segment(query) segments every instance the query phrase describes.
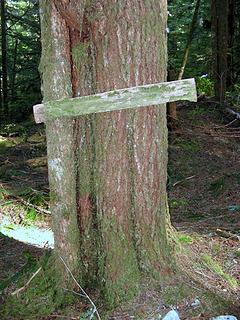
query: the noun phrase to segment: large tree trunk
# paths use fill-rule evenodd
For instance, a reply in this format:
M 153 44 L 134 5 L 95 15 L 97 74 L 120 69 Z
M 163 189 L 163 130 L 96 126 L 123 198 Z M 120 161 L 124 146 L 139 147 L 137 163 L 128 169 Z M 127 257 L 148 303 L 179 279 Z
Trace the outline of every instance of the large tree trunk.
M 228 67 L 228 29 L 229 25 L 228 16 L 229 4 L 229 0 L 212 0 L 212 36 L 213 66 L 213 73 L 214 81 L 215 95 L 219 102 L 223 103 L 225 99 L 227 81 Z
M 49 176 L 52 196 L 51 206 L 53 214 L 53 225 L 55 237 L 55 253 L 63 258 L 83 286 L 98 287 L 103 292 L 108 305 L 112 306 L 123 300 L 131 297 L 137 292 L 141 272 L 160 278 L 169 273 L 171 268 L 170 261 L 171 249 L 168 232 L 170 228 L 166 192 L 167 142 L 166 113 L 165 104 L 158 107 L 143 108 L 139 111 L 121 111 L 82 117 L 66 121 L 60 119 L 47 124 Z M 104 0 L 100 1 L 60 0 L 53 1 L 41 0 L 42 18 L 42 38 L 43 52 L 41 64 L 43 75 L 43 88 L 45 101 L 64 97 L 90 94 L 130 86 L 165 81 L 166 77 L 167 60 L 166 35 L 167 4 L 165 0 Z M 64 270 L 60 268 L 59 276 L 60 282 L 68 279 Z

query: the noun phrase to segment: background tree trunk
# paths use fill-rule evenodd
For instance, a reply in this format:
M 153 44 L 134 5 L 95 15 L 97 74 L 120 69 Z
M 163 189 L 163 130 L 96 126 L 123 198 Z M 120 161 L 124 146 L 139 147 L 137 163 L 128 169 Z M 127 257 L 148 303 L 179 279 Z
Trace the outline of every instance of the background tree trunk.
M 187 41 L 186 45 L 182 62 L 180 70 L 178 77 L 178 80 L 181 80 L 183 76 L 188 59 L 189 54 L 192 42 L 195 29 L 197 23 L 199 10 L 200 8 L 201 0 L 196 0 L 196 3 L 194 12 L 191 24 Z
M 13 56 L 12 70 L 11 79 L 11 99 L 13 102 L 16 97 L 15 87 L 16 73 L 17 58 L 18 52 L 18 46 L 19 42 L 17 38 L 15 41 Z
M 178 121 L 177 112 L 177 103 L 175 102 L 169 102 L 171 103 L 167 103 L 167 109 L 168 123 L 168 127 L 170 131 L 176 129 L 177 127 L 177 119 Z M 176 71 L 174 70 L 168 70 L 168 81 L 172 81 L 176 80 Z
M 2 66 L 2 107 L 4 116 L 8 117 L 8 84 L 7 65 L 7 44 L 6 23 L 6 4 L 5 0 L 1 0 L 1 46 Z
M 236 35 L 236 25 L 237 27 L 236 20 L 236 1 L 234 0 L 229 0 L 228 20 L 228 71 L 226 83 L 227 87 L 228 88 L 234 84 L 234 47 Z
M 228 29 L 229 23 L 228 19 L 229 5 L 229 0 L 212 0 L 212 36 L 213 66 L 213 71 L 215 94 L 216 98 L 218 99 L 220 103 L 224 102 L 225 98 L 226 90 L 227 79 L 228 67 Z
M 184 74 L 185 68 L 186 67 L 193 38 L 198 18 L 199 9 L 200 9 L 201 0 L 197 0 L 195 6 L 194 12 L 187 40 L 185 49 L 181 66 L 177 79 L 180 80 L 182 79 Z M 168 108 L 169 126 L 173 130 L 175 126 L 176 128 L 177 112 L 177 106 L 176 102 L 172 102 L 168 104 Z M 174 80 L 176 79 L 173 70 L 170 70 L 168 76 L 169 80 Z
M 171 247 L 169 241 L 170 224 L 166 197 L 167 145 L 166 110 L 165 105 L 158 107 L 144 108 L 139 111 L 123 111 L 87 116 L 67 121 L 59 120 L 47 124 L 49 174 L 52 197 L 51 206 L 54 218 L 55 252 L 65 260 L 82 285 L 90 287 L 97 287 L 103 292 L 107 305 L 112 306 L 131 297 L 138 291 L 140 273 L 144 272 L 161 279 L 170 272 Z M 42 36 L 43 54 L 40 68 L 43 74 L 44 101 L 70 96 L 77 96 L 103 92 L 111 89 L 164 81 L 166 77 L 167 60 L 166 35 L 167 5 L 166 0 L 137 0 L 67 1 L 53 1 L 41 0 L 42 20 Z M 66 281 L 66 273 L 60 268 L 60 281 Z
M 1 81 L 2 77 L 2 73 L 0 69 L 0 117 L 3 118 L 4 114 L 3 109 L 2 105 L 3 107 L 3 103 L 2 99 L 3 101 L 2 92 L 2 79 Z

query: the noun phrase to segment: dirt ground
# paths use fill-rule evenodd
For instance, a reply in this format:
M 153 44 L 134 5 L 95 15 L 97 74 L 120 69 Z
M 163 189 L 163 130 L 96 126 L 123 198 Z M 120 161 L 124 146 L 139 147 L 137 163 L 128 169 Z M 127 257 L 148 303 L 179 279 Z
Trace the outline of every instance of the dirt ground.
M 240 317 L 240 292 L 239 288 L 240 276 L 240 199 L 239 195 L 240 177 L 240 121 L 236 121 L 210 103 L 203 101 L 196 104 L 180 105 L 177 129 L 169 132 L 169 153 L 168 186 L 169 204 L 172 224 L 179 232 L 177 237 L 182 249 L 177 251 L 178 265 L 182 272 L 180 277 L 176 278 L 166 287 L 144 280 L 138 297 L 130 303 L 122 306 L 107 315 L 106 319 L 158 319 L 173 308 L 178 310 L 182 319 L 206 319 L 221 314 L 232 314 Z M 26 211 L 29 217 L 27 221 L 45 226 L 51 221 L 47 216 L 48 206 L 48 186 L 46 160 L 46 145 L 43 127 L 26 123 L 9 129 L 2 128 L 0 144 L 0 219 L 7 214 L 15 224 L 26 221 Z M 4 289 L 5 294 L 14 290 L 16 276 L 31 259 L 37 259 L 43 254 L 43 250 L 10 239 L 0 234 L 0 291 Z M 58 311 L 50 316 L 41 319 L 56 319 L 63 315 L 63 319 L 79 319 L 79 308 L 75 307 L 66 311 Z M 37 221 L 30 219 L 34 213 L 38 217 Z M 87 315 L 81 318 L 88 319 Z

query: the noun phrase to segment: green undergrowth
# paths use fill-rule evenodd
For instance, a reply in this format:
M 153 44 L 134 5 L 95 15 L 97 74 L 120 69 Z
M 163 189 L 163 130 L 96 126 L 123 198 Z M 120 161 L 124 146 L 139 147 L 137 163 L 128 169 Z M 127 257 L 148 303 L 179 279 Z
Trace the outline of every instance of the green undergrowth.
M 184 206 L 188 205 L 188 200 L 186 199 L 178 199 L 172 198 L 174 199 L 169 199 L 169 205 L 170 209 L 175 209 L 181 207 L 186 207 Z
M 212 287 L 212 288 L 205 286 L 204 282 L 194 279 L 189 272 L 189 266 L 183 266 L 181 261 L 177 272 L 176 277 L 172 279 L 172 283 L 162 289 L 162 298 L 164 305 L 165 305 L 171 308 L 176 308 L 181 310 L 185 305 L 185 319 L 192 319 L 192 317 L 198 317 L 200 313 L 205 315 L 207 319 L 217 314 L 225 313 L 234 314 L 236 311 L 236 307 L 235 302 Z M 208 255 L 204 255 L 201 259 L 203 265 L 226 280 L 230 288 L 236 289 L 237 281 L 232 277 L 224 272 L 221 266 Z M 191 251 L 191 246 L 193 242 L 197 242 L 201 239 L 195 235 L 193 237 L 183 233 L 178 232 L 177 234 L 179 245 L 178 259 L 183 260 L 189 253 L 189 248 Z M 198 266 L 193 263 L 190 268 L 194 275 L 194 269 Z M 196 300 L 197 304 L 195 305 Z
M 196 120 L 197 117 L 200 117 L 205 115 L 209 113 L 209 109 L 199 106 L 195 106 L 197 107 L 187 112 L 187 115 L 190 120 Z
M 190 236 L 182 233 L 178 233 L 178 241 L 182 244 L 192 244 L 193 242 L 193 238 Z
M 36 127 L 32 121 L 28 120 L 19 124 L 13 123 L 9 123 L 0 125 L 0 154 L 7 154 L 9 157 L 9 150 L 14 150 L 14 147 L 22 145 L 28 144 L 45 143 L 45 134 L 44 127 L 40 126 L 41 127 Z
M 213 260 L 213 259 L 210 255 L 204 254 L 202 257 L 203 264 L 206 266 L 213 272 L 225 280 L 229 285 L 232 289 L 236 289 L 238 286 L 238 281 L 233 277 L 224 271 L 222 267 L 217 261 Z
M 236 188 L 240 183 L 240 174 L 237 172 L 230 173 L 232 172 L 224 174 L 223 175 L 219 177 L 214 179 L 215 180 L 210 181 L 209 185 L 207 186 L 209 191 L 211 192 L 213 196 L 217 197 L 228 190 L 229 190 L 235 186 L 236 184 Z
M 212 80 L 208 77 L 198 77 L 196 83 L 197 81 L 197 88 L 198 92 L 200 95 L 204 95 L 209 96 L 209 97 L 214 96 L 214 84 Z
M 168 286 L 163 290 L 163 295 L 162 297 L 165 304 L 168 305 L 176 306 L 183 300 L 192 296 L 194 296 L 194 290 L 190 288 L 187 284 L 184 283 L 180 280 L 178 283 Z
M 200 147 L 199 142 L 193 139 L 189 139 L 177 138 L 176 140 L 175 138 L 174 145 L 177 145 L 175 146 L 180 147 L 183 151 L 191 153 L 195 153 L 200 151 Z
M 183 275 L 183 278 L 176 279 L 175 283 L 164 288 L 162 292 L 162 299 L 165 305 L 171 308 L 180 308 L 181 309 L 183 305 L 189 307 L 186 307 L 185 312 L 186 319 L 192 319 L 192 317 L 198 317 L 200 314 L 211 315 L 223 313 L 228 313 L 234 310 L 234 306 L 231 305 L 231 303 L 222 297 L 215 294 L 215 293 L 205 289 L 197 283 L 189 282 Z M 196 306 L 193 304 L 197 302 Z
M 2 200 L 6 199 L 9 195 L 10 194 L 8 190 L 2 186 L 0 184 L 0 200 Z
M 186 210 L 182 212 L 182 216 L 183 218 L 193 222 L 195 221 L 199 221 L 205 217 L 204 214 L 202 214 L 194 210 L 186 209 L 188 210 Z
M 48 209 L 49 197 L 48 193 L 30 188 L 27 188 L 20 191 L 9 190 L 3 187 L 0 187 L 0 199 L 2 208 L 2 212 L 3 212 L 5 216 L 9 216 L 13 219 L 15 223 L 20 223 L 24 225 L 29 225 L 35 222 L 45 221 L 46 217 L 38 212 L 42 209 Z M 13 213 L 14 211 L 14 217 Z
M 191 236 L 181 232 L 177 231 L 176 233 L 175 231 L 175 251 L 177 256 L 180 255 L 187 250 L 188 247 L 193 243 L 195 239 Z M 176 266 L 175 270 L 179 271 L 178 270 L 178 267 Z
M 31 208 L 29 209 L 28 209 L 25 215 L 24 219 L 24 223 L 25 225 L 30 224 L 36 221 L 37 219 L 38 221 L 39 216 L 35 209 Z
M 8 148 L 14 146 L 15 144 L 14 142 L 4 137 L 0 136 L 0 153 L 2 154 L 6 152 Z
M 238 172 L 234 173 L 233 172 L 233 177 L 234 177 L 239 185 L 240 185 L 240 173 Z
M 240 258 L 240 248 L 239 248 L 235 250 L 233 254 L 234 257 L 236 258 Z
M 219 196 L 226 188 L 226 177 L 221 177 L 211 182 L 209 186 L 209 191 L 215 196 Z
M 8 286 L 17 282 L 24 274 L 32 272 L 35 270 L 37 263 L 36 259 L 34 259 L 32 255 L 27 251 L 26 250 L 23 254 L 26 260 L 26 262 L 22 268 L 19 271 L 12 275 L 12 274 L 6 279 L 2 281 L 0 281 L 0 293 L 4 293 L 3 292 Z M 6 238 L 5 237 L 1 232 L 0 234 L 0 239 Z
M 19 192 L 18 193 L 17 195 L 23 198 L 28 202 L 34 205 L 44 207 L 48 206 L 49 198 L 49 194 L 43 191 L 37 190 L 30 188 L 26 188 L 26 189 Z
M 6 123 L 0 126 L 0 135 L 5 136 L 11 137 L 12 136 L 24 136 L 27 132 L 27 127 L 32 126 L 32 124 L 31 122 L 28 126 L 27 123 L 28 122 L 26 122 L 21 124 L 11 123 Z
M 63 295 L 62 290 L 57 290 L 57 286 L 56 271 L 54 267 L 54 257 L 48 253 L 38 261 L 33 261 L 21 271 L 18 275 L 14 275 L 11 279 L 13 283 L 14 276 L 16 279 L 16 288 L 20 288 L 24 286 L 35 272 L 41 267 L 40 271 L 32 280 L 25 290 L 14 296 L 10 295 L 4 296 L 4 302 L 2 307 L 0 310 L 0 317 L 2 320 L 13 319 L 21 320 L 22 319 L 38 319 L 42 316 L 45 316 L 50 314 L 57 308 L 67 302 L 69 303 L 69 299 L 68 295 Z M 4 285 L 10 284 L 9 281 Z
M 27 138 L 31 132 L 33 126 L 32 122 L 24 122 L 21 124 L 16 124 L 12 123 L 1 125 L 0 126 L 0 153 L 4 153 L 8 152 L 8 149 L 15 146 L 27 141 Z

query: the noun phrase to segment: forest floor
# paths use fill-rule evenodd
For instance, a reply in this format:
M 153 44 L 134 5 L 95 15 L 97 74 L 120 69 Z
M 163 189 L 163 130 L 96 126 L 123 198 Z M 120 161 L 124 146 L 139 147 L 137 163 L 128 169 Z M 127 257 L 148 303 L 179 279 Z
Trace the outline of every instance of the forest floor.
M 173 279 L 166 289 L 150 281 L 143 281 L 140 294 L 135 300 L 118 308 L 105 318 L 114 320 L 141 319 L 157 320 L 173 308 L 177 309 L 182 319 L 205 319 L 222 314 L 231 314 L 240 317 L 240 292 L 239 288 L 240 276 L 240 198 L 239 194 L 240 178 L 240 123 L 227 115 L 210 103 L 203 101 L 196 104 L 179 105 L 179 117 L 177 130 L 169 132 L 169 149 L 168 186 L 169 204 L 172 223 L 178 231 L 177 238 L 182 248 L 177 253 L 177 260 L 181 276 Z M 10 125 L 0 128 L 0 222 L 7 217 L 10 222 L 5 228 L 14 229 L 16 225 L 48 227 L 51 219 L 48 213 L 49 190 L 47 176 L 46 144 L 43 126 L 32 125 L 31 121 L 16 125 Z M 16 289 L 18 280 L 25 272 L 29 272 L 28 279 L 36 268 L 35 262 L 47 251 L 4 236 L 0 231 L 0 294 L 0 304 L 6 302 L 6 296 Z M 5 319 L 55 319 L 65 315 L 65 319 L 77 319 L 87 304 L 82 302 L 69 309 L 60 310 L 47 317 L 22 316 L 19 310 L 19 316 L 8 313 Z M 86 313 L 80 319 L 89 319 Z

